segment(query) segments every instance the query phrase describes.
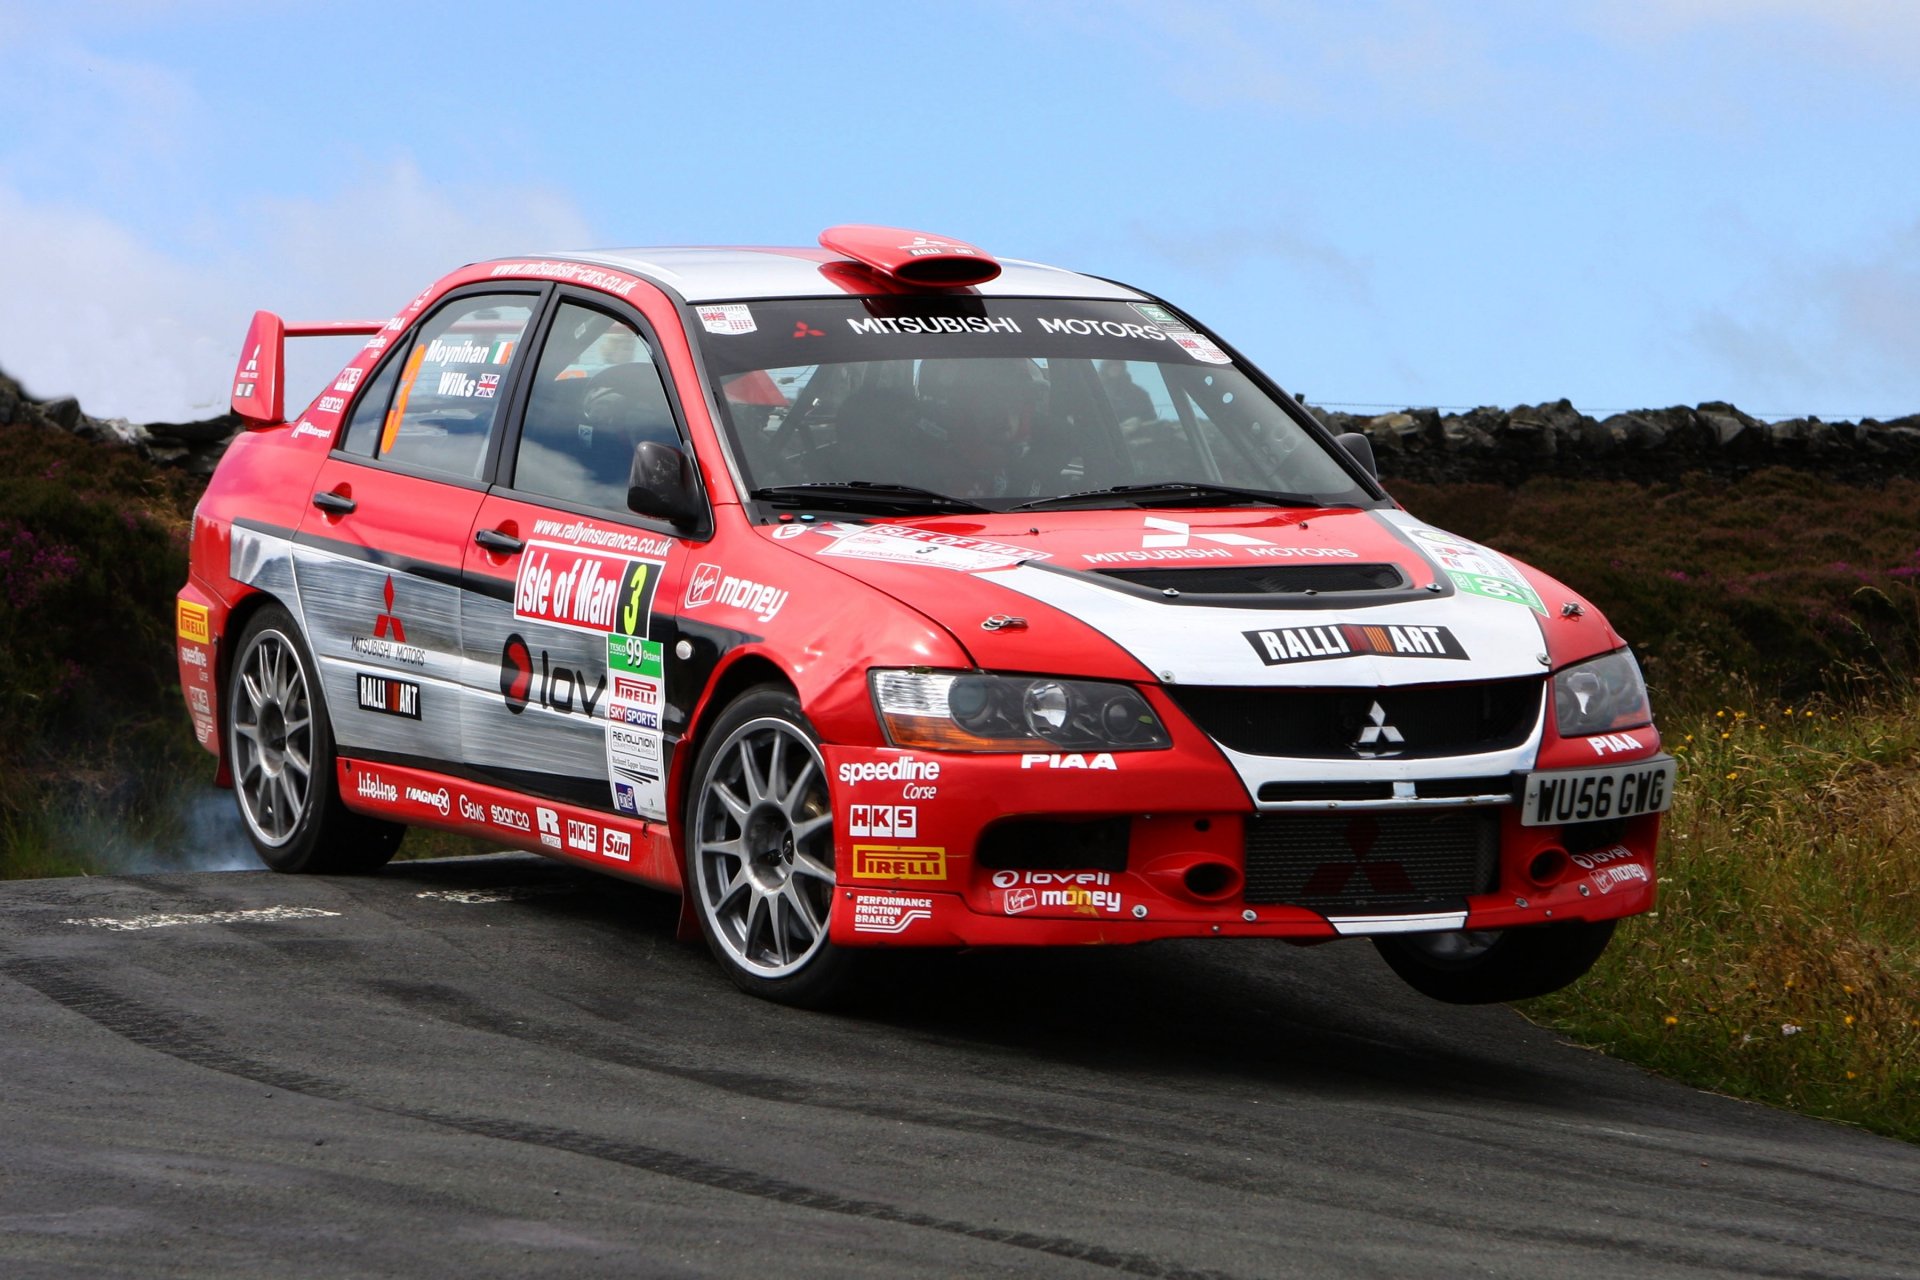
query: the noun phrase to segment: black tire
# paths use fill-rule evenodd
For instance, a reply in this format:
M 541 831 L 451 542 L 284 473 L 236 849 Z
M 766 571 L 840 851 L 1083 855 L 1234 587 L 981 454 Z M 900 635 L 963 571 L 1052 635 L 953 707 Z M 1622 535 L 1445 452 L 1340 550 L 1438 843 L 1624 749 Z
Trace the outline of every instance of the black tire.
M 749 994 L 784 1004 L 816 1008 L 843 1001 L 854 989 L 856 973 L 865 957 L 834 945 L 827 934 L 835 884 L 833 813 L 818 738 L 790 689 L 765 684 L 747 691 L 722 711 L 706 733 L 693 770 L 686 803 L 684 853 L 685 889 L 710 950 L 733 982 Z
M 350 812 L 339 800 L 333 740 L 316 666 L 295 622 L 283 608 L 269 604 L 250 618 L 235 647 L 224 699 L 224 729 L 236 800 L 250 839 L 265 865 L 281 872 L 350 874 L 374 870 L 392 858 L 407 828 Z
M 1373 943 L 1390 967 L 1413 988 L 1432 998 L 1452 1004 L 1477 1004 L 1515 1001 L 1556 991 L 1584 976 L 1605 950 L 1614 932 L 1616 920 L 1532 926 L 1489 932 L 1460 931 L 1376 936 Z

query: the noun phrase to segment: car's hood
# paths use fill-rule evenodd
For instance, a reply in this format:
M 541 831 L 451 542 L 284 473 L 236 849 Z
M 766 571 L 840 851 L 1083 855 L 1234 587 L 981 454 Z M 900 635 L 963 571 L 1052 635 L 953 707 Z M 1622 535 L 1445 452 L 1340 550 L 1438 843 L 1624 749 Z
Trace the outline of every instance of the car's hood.
M 1399 685 L 1539 675 L 1546 669 L 1618 646 L 1618 639 L 1592 609 L 1548 577 L 1397 511 L 1236 509 L 1207 511 L 1094 510 L 861 523 L 791 523 L 768 531 L 775 544 L 833 566 L 921 611 L 949 629 L 984 667 L 1213 685 Z

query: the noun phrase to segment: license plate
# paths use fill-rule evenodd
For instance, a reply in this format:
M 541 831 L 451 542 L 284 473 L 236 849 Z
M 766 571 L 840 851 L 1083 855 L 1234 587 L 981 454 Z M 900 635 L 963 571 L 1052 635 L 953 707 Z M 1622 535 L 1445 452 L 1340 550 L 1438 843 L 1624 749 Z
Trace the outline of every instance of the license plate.
M 1540 772 L 1526 775 L 1521 824 L 1535 826 L 1612 819 L 1666 811 L 1670 806 L 1677 765 L 1671 756 L 1660 756 L 1634 764 L 1587 770 Z

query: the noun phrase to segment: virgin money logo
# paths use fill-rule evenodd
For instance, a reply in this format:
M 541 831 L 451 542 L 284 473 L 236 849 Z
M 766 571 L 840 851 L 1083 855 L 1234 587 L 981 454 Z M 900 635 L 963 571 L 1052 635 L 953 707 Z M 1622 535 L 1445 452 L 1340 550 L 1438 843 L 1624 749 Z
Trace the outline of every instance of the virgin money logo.
M 698 608 L 708 604 L 713 600 L 724 575 L 721 566 L 709 563 L 701 563 L 696 566 L 685 595 L 684 606 L 689 609 Z

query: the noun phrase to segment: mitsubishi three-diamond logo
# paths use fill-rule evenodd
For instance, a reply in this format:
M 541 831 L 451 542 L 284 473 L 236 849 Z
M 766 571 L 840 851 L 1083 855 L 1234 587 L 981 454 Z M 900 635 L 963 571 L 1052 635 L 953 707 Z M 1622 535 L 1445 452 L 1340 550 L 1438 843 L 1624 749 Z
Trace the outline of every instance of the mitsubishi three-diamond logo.
M 1367 714 L 1368 723 L 1363 726 L 1357 740 L 1351 747 L 1357 756 L 1369 758 L 1387 757 L 1400 754 L 1404 746 L 1404 737 L 1397 728 L 1387 723 L 1386 713 L 1380 703 L 1375 701 Z
M 1262 539 L 1229 531 L 1192 533 L 1190 525 L 1184 522 L 1146 515 L 1144 522 L 1147 529 L 1159 531 L 1143 533 L 1142 548 L 1184 548 L 1189 546 L 1191 539 L 1196 538 L 1212 543 L 1229 546 L 1268 546 Z

